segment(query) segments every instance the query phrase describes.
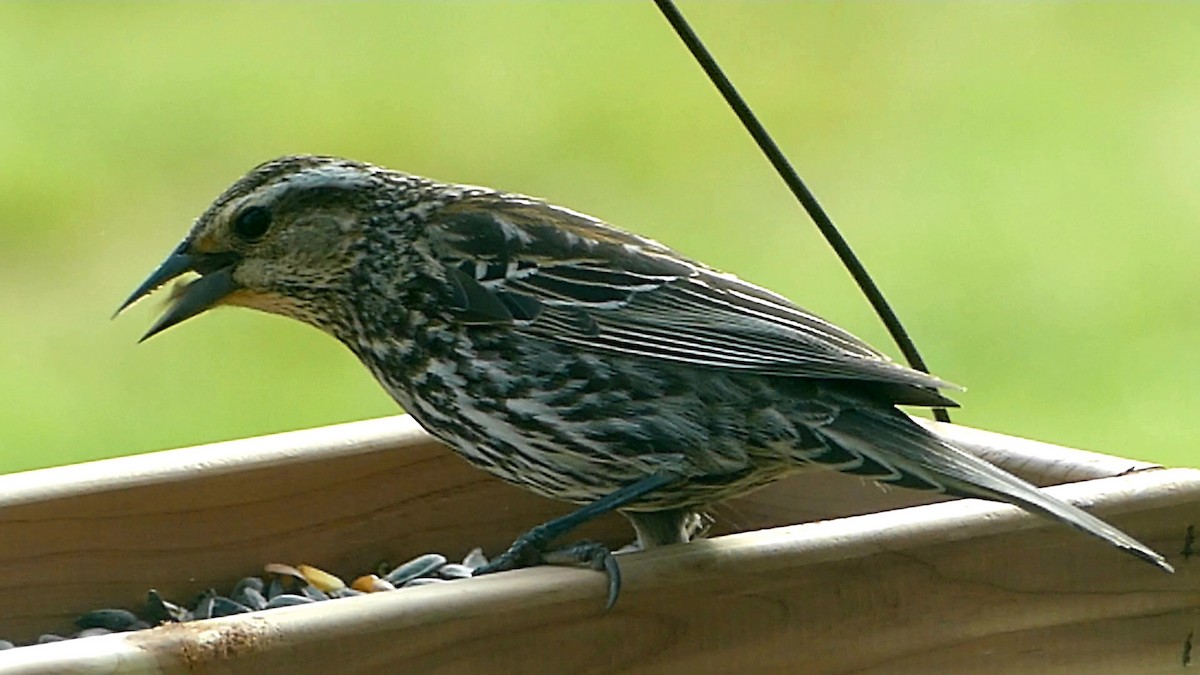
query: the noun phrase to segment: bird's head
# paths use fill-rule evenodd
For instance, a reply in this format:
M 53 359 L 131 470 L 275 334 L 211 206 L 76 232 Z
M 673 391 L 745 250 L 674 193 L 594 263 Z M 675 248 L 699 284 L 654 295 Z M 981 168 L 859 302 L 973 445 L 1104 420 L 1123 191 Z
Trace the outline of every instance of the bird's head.
M 357 265 L 369 249 L 367 235 L 382 199 L 397 209 L 412 205 L 429 181 L 353 161 L 327 157 L 297 156 L 273 160 L 254 169 L 222 194 L 197 220 L 185 239 L 121 306 L 118 313 L 165 284 L 189 272 L 200 276 L 173 288 L 171 305 L 142 340 L 220 304 L 242 306 L 295 318 L 328 330 L 330 319 L 339 312 L 338 302 Z

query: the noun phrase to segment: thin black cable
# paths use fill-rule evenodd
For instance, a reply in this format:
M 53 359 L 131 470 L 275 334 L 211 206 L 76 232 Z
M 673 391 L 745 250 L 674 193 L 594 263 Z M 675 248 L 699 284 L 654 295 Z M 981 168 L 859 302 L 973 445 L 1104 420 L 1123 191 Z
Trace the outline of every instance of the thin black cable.
M 677 8 L 671 0 L 654 0 L 657 6 L 792 192 L 805 209 L 866 297 L 911 367 L 928 374 L 929 369 L 903 325 L 857 256 L 782 152 Z M 950 422 L 949 412 L 943 408 L 933 408 L 933 414 L 938 421 Z

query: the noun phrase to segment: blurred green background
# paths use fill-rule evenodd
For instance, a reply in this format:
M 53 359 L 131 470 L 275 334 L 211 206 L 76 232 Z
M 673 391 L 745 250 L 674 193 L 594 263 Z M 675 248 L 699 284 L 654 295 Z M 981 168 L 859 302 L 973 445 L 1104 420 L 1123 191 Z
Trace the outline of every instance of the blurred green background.
M 161 301 L 149 301 L 110 323 L 114 307 L 161 261 L 208 202 L 248 168 L 276 155 L 305 152 L 345 155 L 431 176 L 526 192 L 596 215 L 783 293 L 894 353 L 859 293 L 649 2 L 556 3 L 294 4 L 0 3 L 0 369 L 0 473 L 391 414 L 395 406 L 342 346 L 304 325 L 243 310 L 220 310 L 138 346 Z M 1200 236 L 1200 6 L 1193 4 L 682 3 L 683 7 L 873 271 L 938 374 L 967 386 L 959 422 L 1079 447 L 1184 465 L 1197 465 L 1200 302 L 1196 289 Z

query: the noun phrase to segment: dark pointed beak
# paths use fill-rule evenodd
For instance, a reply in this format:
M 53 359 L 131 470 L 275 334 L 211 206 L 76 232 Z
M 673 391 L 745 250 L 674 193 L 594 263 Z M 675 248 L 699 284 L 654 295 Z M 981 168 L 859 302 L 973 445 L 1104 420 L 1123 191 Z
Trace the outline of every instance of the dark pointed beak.
M 189 283 L 174 295 L 172 303 L 164 313 L 139 341 L 143 341 L 164 330 L 201 313 L 217 304 L 220 300 L 239 288 L 232 276 L 233 267 L 237 259 L 233 254 L 195 254 L 188 252 L 186 240 L 140 285 L 118 309 L 114 317 L 136 302 L 172 280 L 189 271 L 201 274 L 199 278 Z

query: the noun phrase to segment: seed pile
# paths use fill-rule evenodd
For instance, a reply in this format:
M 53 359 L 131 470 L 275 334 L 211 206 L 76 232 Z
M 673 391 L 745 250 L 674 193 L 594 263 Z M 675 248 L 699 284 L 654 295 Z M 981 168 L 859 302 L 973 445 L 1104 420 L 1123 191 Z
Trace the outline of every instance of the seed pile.
M 42 644 L 90 636 L 147 629 L 165 623 L 184 622 L 232 615 L 424 585 L 443 583 L 471 577 L 474 570 L 488 562 L 481 549 L 475 548 L 459 563 L 451 562 L 443 555 L 434 552 L 422 555 L 394 567 L 383 563 L 375 573 L 362 575 L 348 584 L 338 577 L 313 566 L 302 564 L 294 566 L 276 563 L 265 565 L 263 575 L 246 577 L 238 581 L 226 596 L 210 588 L 183 605 L 164 599 L 156 589 L 149 590 L 144 607 L 137 613 L 125 609 L 107 608 L 87 612 L 76 620 L 77 631 L 69 635 L 43 634 L 33 644 Z M 0 639 L 0 651 L 17 647 L 13 642 Z

